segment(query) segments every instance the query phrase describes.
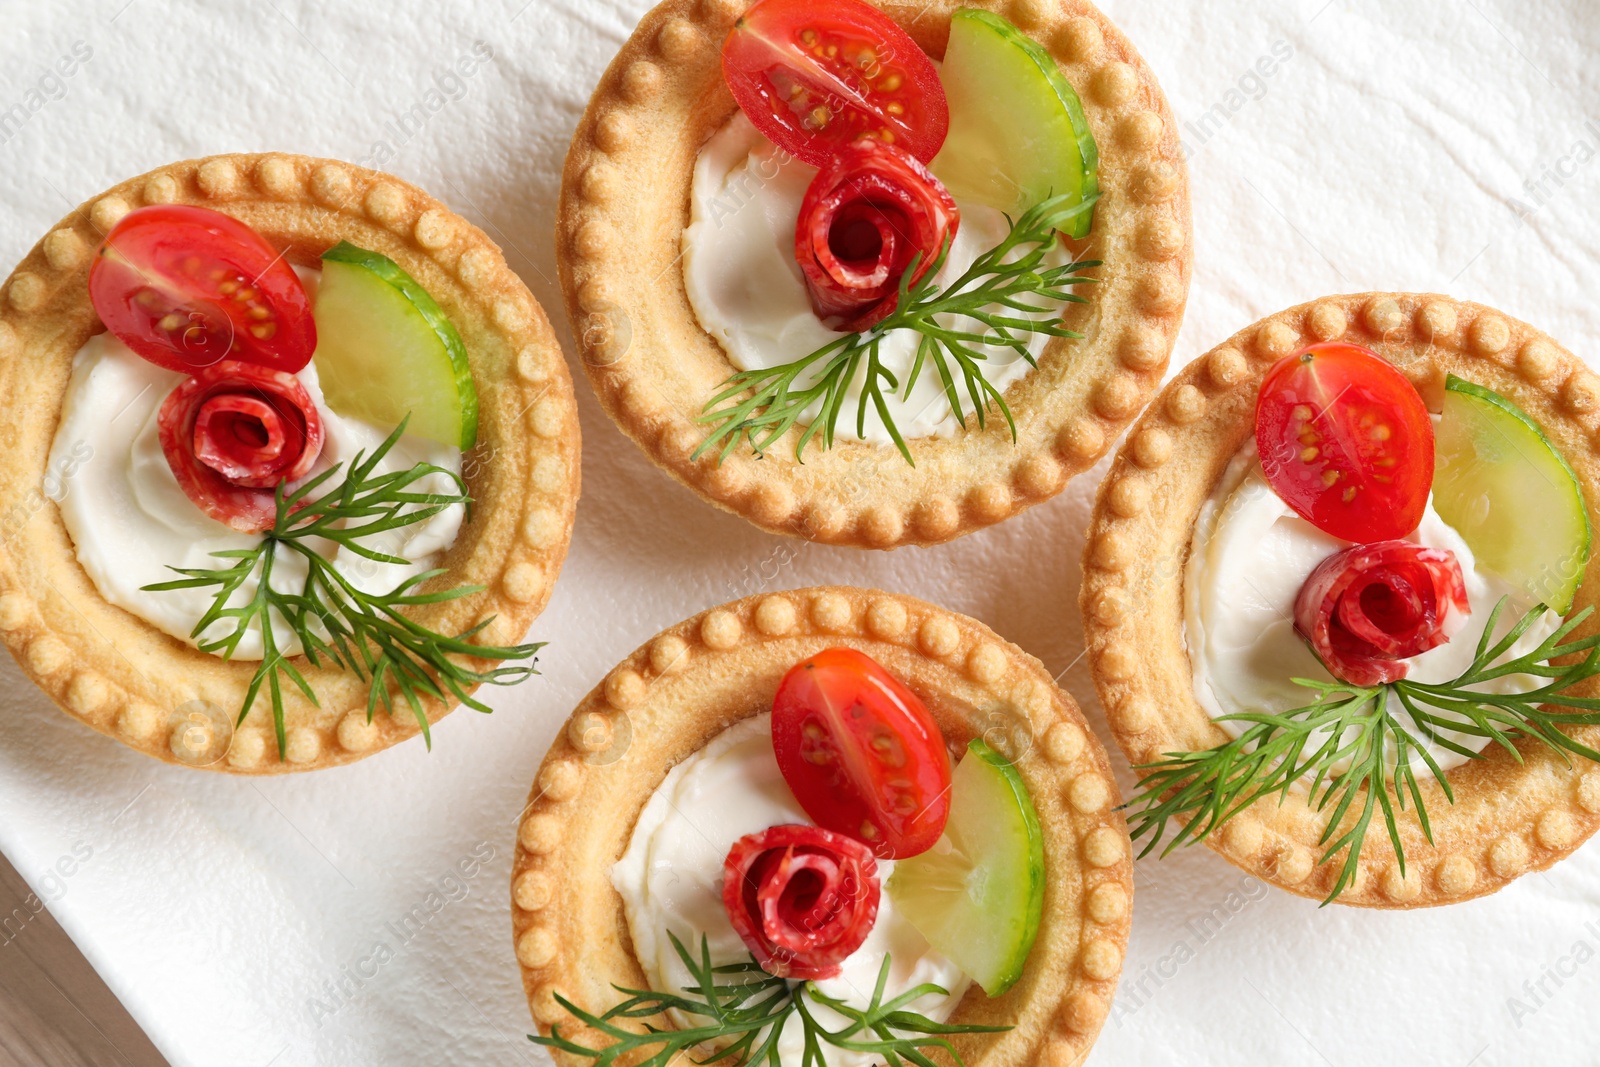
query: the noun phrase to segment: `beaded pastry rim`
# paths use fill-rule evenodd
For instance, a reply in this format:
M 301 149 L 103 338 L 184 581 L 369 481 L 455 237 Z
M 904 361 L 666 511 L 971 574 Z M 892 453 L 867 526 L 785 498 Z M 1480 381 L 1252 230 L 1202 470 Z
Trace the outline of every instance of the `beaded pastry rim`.
M 911 468 L 892 447 L 840 441 L 830 450 L 809 449 L 804 465 L 795 461 L 793 431 L 760 458 L 743 445 L 719 467 L 713 455 L 689 459 L 708 433 L 694 418 L 734 368 L 716 341 L 702 328 L 687 300 L 678 263 L 695 157 L 703 143 L 736 109 L 720 73 L 720 44 L 746 5 L 742 0 L 667 0 L 647 14 L 602 79 L 577 130 L 565 165 L 556 247 L 568 313 L 590 382 L 609 416 L 664 470 L 708 501 L 769 531 L 825 543 L 877 548 L 944 542 L 1015 514 L 1058 493 L 1069 478 L 1094 464 L 1160 385 L 1180 324 L 1189 286 L 1192 243 L 1188 182 L 1174 117 L 1150 69 L 1112 22 L 1085 0 L 986 0 L 975 5 L 1003 12 L 1053 54 L 1079 93 L 1101 151 L 1099 203 L 1088 258 L 1105 260 L 1087 304 L 1068 313 L 1082 341 L 1052 341 L 1039 366 L 1006 392 L 1019 428 L 1015 445 L 1002 418 L 949 437 L 909 441 L 917 465 Z M 876 0 L 933 56 L 943 55 L 951 13 L 972 0 Z
M 1345 340 L 1368 346 L 1401 368 L 1437 411 L 1447 370 L 1500 391 L 1530 414 L 1571 464 L 1585 490 L 1592 523 L 1600 521 L 1600 378 L 1543 332 L 1489 307 L 1432 294 L 1368 293 L 1328 297 L 1288 309 L 1248 327 L 1188 366 L 1170 383 L 1133 429 L 1101 487 L 1087 536 L 1080 601 L 1095 682 L 1116 741 L 1133 764 L 1154 761 L 1168 751 L 1209 749 L 1229 739 L 1195 701 L 1182 631 L 1182 574 L 1197 512 L 1230 459 L 1253 431 L 1255 397 L 1271 362 L 1311 342 Z M 1412 812 L 1400 816 L 1407 871 L 1402 876 L 1385 832 L 1368 832 L 1356 879 L 1336 903 L 1379 908 L 1409 908 L 1447 904 L 1492 893 L 1526 872 L 1541 870 L 1571 853 L 1600 827 L 1600 768 L 1576 757 L 1570 769 L 1546 748 L 1523 745 L 1524 766 L 1496 748 L 1484 760 L 1447 772 L 1457 797 L 1453 806 L 1431 779 L 1423 789 L 1438 848 L 1428 845 Z M 1239 868 L 1297 894 L 1320 899 L 1331 889 L 1338 863 L 1318 863 L 1325 820 L 1297 793 L 1282 805 L 1262 799 L 1205 840 Z M 1573 610 L 1595 603 L 1600 582 L 1600 552 L 1591 558 Z M 1600 743 L 1600 727 L 1571 731 L 1591 746 Z
M 337 161 L 272 153 L 223 155 L 174 163 L 122 182 L 75 209 L 38 243 L 4 284 L 0 310 L 0 429 L 9 445 L 0 459 L 0 514 L 8 523 L 0 550 L 0 635 L 27 676 L 71 716 L 139 751 L 171 763 L 237 773 L 281 773 L 352 762 L 420 732 L 409 706 L 367 720 L 365 687 L 347 672 L 298 664 L 323 701 L 319 710 L 289 688 L 285 695 L 288 730 L 285 758 L 279 761 L 266 697 L 260 697 L 239 729 L 232 728 L 255 662 L 229 662 L 196 650 L 105 601 L 79 564 L 59 511 L 40 489 L 75 351 L 102 327 L 87 298 L 87 274 L 102 236 L 129 210 L 149 204 L 182 203 L 210 207 L 242 219 L 306 266 L 342 237 L 393 258 L 431 292 L 466 340 L 480 397 L 479 447 L 463 459 L 476 513 L 444 560 L 450 582 L 487 585 L 485 593 L 416 611 L 430 626 L 455 632 L 490 614 L 498 617 L 479 640 L 501 643 L 520 641 L 549 597 L 569 542 L 579 488 L 579 430 L 570 375 L 546 316 L 490 238 L 426 193 L 394 177 Z M 428 701 L 429 722 L 442 718 L 452 706 Z
M 924 697 L 948 737 L 1010 738 L 1045 831 L 1047 872 L 1044 920 L 1022 981 L 1003 997 L 990 999 L 974 988 L 957 1010 L 961 1022 L 1017 1022 L 1010 1034 L 959 1037 L 955 1044 L 970 1067 L 1077 1064 L 1104 1023 L 1126 950 L 1133 889 L 1131 851 L 1108 758 L 1076 706 L 1037 661 L 974 620 L 910 597 L 872 590 L 820 587 L 748 597 L 701 613 L 660 633 L 620 663 L 575 709 L 542 762 L 520 822 L 512 874 L 513 942 L 533 1017 L 545 1035 L 555 1022 L 576 1041 L 591 1037 L 552 997 L 556 991 L 582 1006 L 603 1011 L 617 1001 L 611 983 L 642 989 L 645 979 L 631 948 L 620 898 L 610 887 L 609 869 L 625 850 L 639 812 L 670 768 L 732 724 L 769 707 L 778 682 L 793 664 L 828 647 L 844 644 L 872 655 Z M 581 1062 L 558 1053 L 558 1063 Z

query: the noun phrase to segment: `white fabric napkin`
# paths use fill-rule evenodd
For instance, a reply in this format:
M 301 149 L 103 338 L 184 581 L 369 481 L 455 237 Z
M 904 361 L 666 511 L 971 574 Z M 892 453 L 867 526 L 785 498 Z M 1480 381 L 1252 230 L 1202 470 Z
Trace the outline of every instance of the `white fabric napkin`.
M 418 740 L 347 769 L 258 783 L 161 766 L 71 722 L 0 656 L 0 844 L 176 1067 L 549 1062 L 524 1039 L 531 1026 L 511 949 L 507 884 L 515 827 L 536 764 L 567 712 L 613 663 L 665 625 L 736 595 L 822 582 L 874 585 L 917 594 L 978 617 L 1044 660 L 1101 725 L 1085 669 L 1076 600 L 1082 533 L 1097 472 L 1017 520 L 942 548 L 885 554 L 828 549 L 772 537 L 701 503 L 655 470 L 607 421 L 580 380 L 586 488 L 573 547 L 554 600 L 533 634 L 550 642 L 540 679 L 492 696 L 494 716 L 457 712 L 437 729 L 431 755 Z M 1160 75 L 1189 144 L 1197 241 L 1195 284 L 1175 363 L 1187 361 L 1257 317 L 1323 293 L 1381 288 L 1436 290 L 1489 303 L 1537 324 L 1586 357 L 1600 337 L 1593 278 L 1600 263 L 1600 121 L 1600 11 L 1585 1 L 1218 0 L 1198 5 L 1108 0 L 1106 5 Z M 551 240 L 562 155 L 592 85 L 647 6 L 644 0 L 505 0 L 471 7 L 416 0 L 335 4 L 281 0 L 246 7 L 140 0 L 0 1 L 8 32 L 0 40 L 0 264 L 14 263 L 70 207 L 112 183 L 170 160 L 229 150 L 280 149 L 373 162 L 428 189 L 489 231 L 564 331 Z M 1139 864 L 1134 933 L 1115 1010 L 1091 1064 L 1592 1064 L 1589 1018 L 1600 983 L 1600 845 L 1483 901 L 1408 915 L 1325 908 L 1256 885 L 1204 848 Z M 492 52 L 466 78 L 445 73 L 481 42 Z

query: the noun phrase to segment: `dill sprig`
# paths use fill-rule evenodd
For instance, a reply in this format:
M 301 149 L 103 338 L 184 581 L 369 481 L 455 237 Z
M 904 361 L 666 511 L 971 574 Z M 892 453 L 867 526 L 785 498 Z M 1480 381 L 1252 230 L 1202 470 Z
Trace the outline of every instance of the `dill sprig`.
M 866 366 L 855 414 L 856 435 L 863 436 L 869 403 L 908 463 L 915 462 L 887 406 L 887 396 L 898 390 L 905 399 L 928 363 L 937 371 L 951 410 L 965 429 L 969 400 L 979 429 L 986 427 L 989 407 L 996 406 L 1016 439 L 1016 424 L 1002 394 L 984 375 L 988 355 L 981 346 L 1008 348 L 1036 367 L 1028 342 L 1033 335 L 1079 339 L 1082 335 L 1064 327 L 1047 302 L 1086 303 L 1069 288 L 1097 280 L 1080 273 L 1101 261 L 1079 261 L 1052 267 L 1042 265 L 1061 228 L 1093 207 L 1098 197 L 1081 201 L 1076 193 L 1049 198 L 1023 213 L 1000 244 L 977 258 L 959 279 L 943 290 L 936 289 L 936 278 L 948 258 L 951 240 L 947 239 L 931 269 L 913 286 L 921 252 L 901 277 L 896 310 L 869 331 L 844 334 L 810 354 L 787 364 L 743 371 L 730 377 L 707 403 L 697 421 L 714 426 L 693 457 L 715 449 L 719 464 L 744 440 L 758 453 L 766 451 L 812 408 L 817 409 L 796 443 L 796 459 L 819 433 L 823 448 L 831 448 L 849 387 Z M 916 356 L 902 383 L 879 359 L 882 339 L 896 329 L 921 334 Z M 973 319 L 981 328 L 960 329 L 950 323 L 959 316 Z
M 803 1045 L 801 1067 L 826 1067 L 823 1047 L 877 1054 L 891 1067 L 938 1067 L 927 1051 L 942 1050 L 960 1066 L 964 1063 L 948 1038 L 953 1035 L 1002 1032 L 1011 1028 L 945 1024 L 909 1010 L 904 1006 L 924 996 L 949 992 L 935 984 L 922 984 L 886 1001 L 884 997 L 891 960 L 885 956 L 869 1006 L 861 1009 L 820 993 L 812 982 L 791 982 L 763 971 L 753 958 L 738 964 L 713 966 L 707 939 L 703 935 L 697 960 L 669 930 L 670 941 L 694 981 L 680 995 L 614 986 L 626 999 L 600 1016 L 584 1010 L 557 993 L 554 999 L 579 1022 L 615 1041 L 604 1048 L 587 1047 L 561 1035 L 559 1024 L 551 1027 L 551 1036 L 527 1035 L 532 1043 L 593 1061 L 595 1067 L 611 1067 L 620 1060 L 643 1067 L 666 1067 L 679 1063 L 677 1057 L 705 1044 L 716 1049 L 696 1063 L 780 1067 L 779 1040 L 787 1023 L 795 1017 L 801 1021 Z M 672 1010 L 705 1023 L 682 1028 L 658 1028 L 647 1022 L 643 1032 L 619 1024 L 624 1020 L 647 1020 Z M 831 1010 L 845 1019 L 837 1029 L 828 1029 L 813 1013 L 817 1004 Z M 655 1048 L 653 1054 L 636 1061 L 630 1057 Z
M 1405 680 L 1369 687 L 1296 678 L 1292 681 L 1318 694 L 1311 704 L 1281 713 L 1239 712 L 1219 718 L 1251 724 L 1237 739 L 1205 752 L 1168 752 L 1165 759 L 1135 767 L 1143 775 L 1139 794 L 1129 803 L 1132 838 L 1150 837 L 1140 855 L 1154 851 L 1174 819 L 1181 824 L 1161 854 L 1203 839 L 1257 800 L 1276 795 L 1281 803 L 1297 783 L 1307 782 L 1311 809 L 1331 812 L 1319 843 L 1327 846 L 1319 864 L 1345 853 L 1340 872 L 1324 904 L 1334 901 L 1355 879 L 1365 835 L 1380 811 L 1402 875 L 1406 863 L 1396 814 L 1412 807 L 1427 842 L 1435 843 L 1417 774 L 1410 764 L 1414 754 L 1438 782 L 1448 803 L 1455 799 L 1448 779 L 1424 745 L 1426 740 L 1468 759 L 1482 759 L 1483 754 L 1442 735 L 1441 731 L 1487 739 L 1522 763 L 1516 740 L 1526 738 L 1548 747 L 1569 763 L 1572 754 L 1600 762 L 1600 753 L 1563 732 L 1565 727 L 1600 724 L 1600 699 L 1570 695 L 1567 691 L 1600 674 L 1600 633 L 1572 641 L 1565 640 L 1594 610 L 1585 607 L 1526 654 L 1500 662 L 1547 609 L 1542 603 L 1525 614 L 1499 642 L 1490 643 L 1507 598 L 1494 607 L 1470 665 L 1451 682 L 1432 684 Z M 1472 687 L 1517 674 L 1549 679 L 1531 692 L 1507 694 L 1481 692 Z M 1390 696 L 1415 723 L 1415 734 L 1392 715 Z M 1579 653 L 1582 659 L 1563 666 L 1552 661 Z M 1355 819 L 1341 832 L 1345 819 L 1353 810 Z M 1575 710 L 1551 712 L 1543 704 Z
M 404 420 L 371 455 L 358 451 L 345 478 L 322 496 L 315 496 L 342 468 L 337 464 L 288 494 L 281 482 L 275 493 L 276 521 L 255 548 L 218 551 L 212 555 L 235 562 L 219 568 L 168 568 L 186 577 L 143 587 L 150 592 L 215 587 L 215 599 L 190 633 L 196 639 L 222 619 L 234 623 L 227 634 L 198 642 L 200 650 L 231 659 L 254 624 L 263 642 L 261 662 L 247 688 L 237 720 L 241 724 L 264 685 L 270 697 L 280 760 L 287 746 L 283 693 L 286 680 L 319 708 L 318 697 L 290 655 L 279 644 L 273 620 L 286 624 L 298 639 L 302 654 L 314 668 L 328 663 L 352 672 L 369 684 L 367 715 L 370 722 L 378 706 L 393 711 L 391 684 L 412 711 L 430 748 L 431 736 L 423 698 L 447 699 L 446 694 L 482 713 L 492 710 L 468 691 L 477 684 L 514 684 L 537 672 L 533 662 L 476 670 L 451 657 L 498 661 L 532 660 L 543 643 L 498 646 L 476 645 L 470 640 L 494 620 L 491 616 L 456 636 L 440 634 L 411 619 L 404 610 L 481 593 L 483 585 L 470 585 L 423 593 L 414 590 L 445 571 L 438 568 L 410 577 L 384 595 L 362 591 L 335 567 L 318 544 L 324 542 L 377 563 L 405 565 L 411 561 L 375 548 L 368 539 L 422 522 L 457 504 L 471 506 L 460 476 L 436 465 L 421 462 L 406 470 L 377 475 L 377 468 L 406 430 Z M 309 568 L 299 594 L 278 592 L 270 583 L 280 550 L 300 556 Z M 416 484 L 431 475 L 443 475 L 455 483 L 458 492 L 418 492 Z M 253 575 L 257 581 L 253 596 L 245 603 L 229 607 L 230 600 Z

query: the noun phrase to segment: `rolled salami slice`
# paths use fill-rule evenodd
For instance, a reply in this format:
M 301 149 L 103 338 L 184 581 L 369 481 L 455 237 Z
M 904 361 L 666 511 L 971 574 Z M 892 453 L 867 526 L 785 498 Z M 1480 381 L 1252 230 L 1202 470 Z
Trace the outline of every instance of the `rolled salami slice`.
M 924 277 L 959 226 L 959 209 L 944 187 L 914 156 L 880 141 L 867 139 L 854 143 L 821 169 L 806 192 L 797 224 L 795 250 L 815 312 L 831 327 L 842 332 L 862 332 L 895 311 L 900 282 L 913 259 L 920 255 L 912 284 Z
M 1396 681 L 1408 675 L 1406 660 L 1445 643 L 1471 613 L 1462 572 L 1454 553 L 1400 539 L 1355 546 L 1328 557 L 1309 575 L 1296 600 L 1295 626 L 1334 676 L 1356 685 L 1369 686 Z
M 734 928 L 764 970 L 780 977 L 799 979 L 829 978 L 840 973 L 842 962 L 864 942 L 876 920 L 881 895 L 874 855 L 859 841 L 815 826 L 783 825 L 741 838 L 732 848 L 725 862 L 724 903 Z
M 158 416 L 160 440 L 167 461 L 184 493 L 209 516 L 241 532 L 258 532 L 272 528 L 276 515 L 274 496 L 277 485 L 302 479 L 309 473 L 323 446 L 324 430 L 314 402 L 295 375 L 249 363 L 225 360 L 203 369 L 174 389 L 164 402 Z

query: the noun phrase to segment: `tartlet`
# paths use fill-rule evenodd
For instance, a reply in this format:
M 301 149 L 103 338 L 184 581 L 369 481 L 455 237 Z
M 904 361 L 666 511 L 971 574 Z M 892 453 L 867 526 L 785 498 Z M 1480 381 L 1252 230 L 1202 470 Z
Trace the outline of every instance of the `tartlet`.
M 1190 365 L 1170 383 L 1132 430 L 1099 493 L 1088 534 L 1080 599 L 1093 675 L 1114 736 L 1133 764 L 1157 761 L 1167 752 L 1208 750 L 1229 740 L 1195 698 L 1184 634 L 1183 582 L 1189 545 L 1199 511 L 1229 463 L 1254 432 L 1256 398 L 1263 376 L 1272 363 L 1314 342 L 1343 341 L 1365 346 L 1397 366 L 1436 412 L 1450 372 L 1494 390 L 1529 414 L 1575 472 L 1592 526 L 1600 493 L 1600 466 L 1595 457 L 1600 380 L 1572 355 L 1540 331 L 1488 307 L 1431 294 L 1371 293 L 1328 297 L 1291 308 L 1246 328 Z M 1403 875 L 1380 820 L 1366 836 L 1355 881 L 1336 898 L 1339 903 L 1382 908 L 1410 908 L 1446 904 L 1492 893 L 1526 872 L 1541 870 L 1571 853 L 1600 827 L 1600 768 L 1577 756 L 1568 765 L 1551 750 L 1525 741 L 1518 746 L 1525 763 L 1490 745 L 1483 758 L 1446 772 L 1456 798 L 1450 804 L 1432 777 L 1422 783 L 1436 844 L 1429 846 L 1413 811 L 1398 815 L 1407 866 Z M 1279 806 L 1273 798 L 1261 799 L 1204 840 L 1242 869 L 1299 895 L 1324 898 L 1338 873 L 1339 862 L 1319 864 L 1328 814 L 1312 811 L 1300 790 Z M 1589 558 L 1572 611 L 1596 604 L 1600 562 Z M 1567 727 L 1570 735 L 1592 747 L 1600 738 L 1600 727 Z M 1572 692 L 1592 697 L 1597 687 L 1588 681 Z M 1592 619 L 1574 637 L 1595 632 Z
M 1083 341 L 1052 341 L 1039 366 L 1006 393 L 1019 427 L 1016 443 L 999 417 L 983 429 L 909 441 L 914 468 L 892 447 L 844 440 L 795 461 L 792 432 L 759 458 L 744 447 L 718 465 L 714 453 L 690 459 L 708 433 L 695 416 L 736 368 L 695 317 L 679 267 L 692 173 L 699 148 L 736 111 L 719 63 L 722 43 L 746 4 L 736 0 L 667 0 L 647 14 L 602 79 L 575 134 L 565 167 L 557 240 L 562 285 L 586 371 L 607 414 L 663 469 L 711 503 L 770 531 L 827 543 L 879 548 L 944 542 L 1001 520 L 1050 497 L 1101 456 L 1160 384 L 1186 303 L 1192 247 L 1187 177 L 1174 118 L 1149 68 L 1108 18 L 1084 0 L 968 4 L 946 0 L 877 3 L 932 57 L 942 56 L 953 12 L 971 5 L 999 11 L 1049 50 L 1078 91 L 1100 151 L 1100 199 L 1086 257 L 1105 260 L 1086 304 L 1069 306 L 1064 324 L 1085 334 Z
M 194 204 L 241 219 L 304 267 L 343 238 L 384 253 L 422 283 L 448 313 L 467 346 L 481 404 L 480 443 L 465 467 L 475 513 L 441 563 L 449 572 L 442 582 L 485 585 L 485 593 L 416 609 L 414 617 L 436 630 L 458 632 L 489 615 L 497 616 L 480 641 L 518 642 L 547 602 L 569 541 L 579 488 L 579 431 L 570 377 L 544 312 L 486 235 L 421 190 L 388 175 L 336 161 L 273 153 L 223 155 L 172 164 L 120 183 L 78 207 L 41 240 L 5 283 L 0 323 L 0 429 L 10 444 L 0 462 L 0 510 L 23 517 L 0 548 L 0 635 L 25 674 L 70 715 L 103 733 L 161 760 L 239 773 L 279 773 L 349 763 L 419 732 L 403 702 L 367 721 L 367 687 L 346 671 L 300 665 L 322 700 L 320 708 L 289 692 L 285 757 L 278 759 L 270 715 L 260 698 L 236 731 L 233 722 L 256 664 L 202 653 L 104 600 L 80 565 L 57 507 L 39 494 L 75 352 L 102 326 L 87 296 L 87 276 L 103 236 L 130 210 L 149 204 Z M 436 721 L 451 708 L 431 700 L 426 715 Z
M 883 664 L 924 700 L 948 740 L 960 742 L 997 730 L 1019 740 L 1017 762 L 1044 830 L 1046 884 L 1042 926 L 1020 982 L 994 1000 L 973 986 L 950 1021 L 1016 1026 L 1006 1034 L 959 1037 L 955 1045 L 970 1067 L 1076 1064 L 1084 1057 L 1106 1017 L 1126 948 L 1133 890 L 1130 849 L 1106 755 L 1069 696 L 1059 690 L 1040 663 L 977 622 L 915 599 L 871 590 L 823 587 L 746 598 L 702 613 L 661 633 L 622 662 L 579 704 L 542 763 L 520 823 L 512 880 L 514 945 L 534 1019 L 545 1035 L 558 1023 L 564 1036 L 581 1041 L 588 1035 L 553 998 L 558 993 L 588 1010 L 604 1011 L 620 999 L 612 984 L 644 989 L 644 975 L 632 948 L 619 894 L 610 887 L 609 870 L 626 849 L 637 815 L 670 769 L 732 724 L 770 709 L 779 682 L 794 664 L 831 646 L 858 649 Z

